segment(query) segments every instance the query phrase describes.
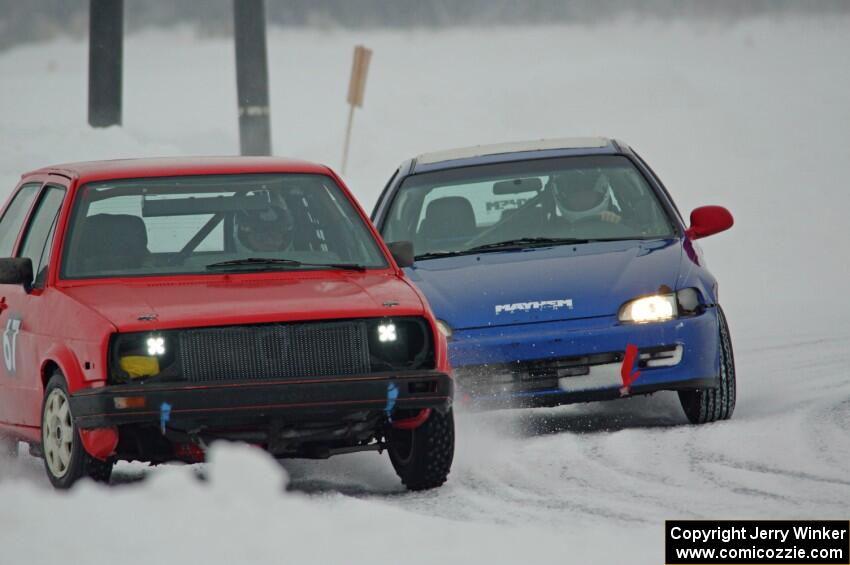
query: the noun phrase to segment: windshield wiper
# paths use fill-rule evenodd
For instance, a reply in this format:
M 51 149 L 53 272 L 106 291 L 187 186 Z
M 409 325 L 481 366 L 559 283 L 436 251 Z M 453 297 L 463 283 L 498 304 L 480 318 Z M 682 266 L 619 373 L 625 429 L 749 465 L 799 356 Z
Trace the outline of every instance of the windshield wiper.
M 655 237 L 595 238 L 560 238 L 538 237 L 525 237 L 485 244 L 462 250 L 448 251 L 439 251 L 416 255 L 415 260 L 459 256 L 492 251 L 524 249 L 539 246 L 572 245 L 599 242 L 626 241 L 638 240 L 659 239 Z
M 448 251 L 438 251 L 422 254 L 415 257 L 416 260 L 437 258 L 466 255 L 475 253 L 508 249 L 520 249 L 540 245 L 579 244 L 597 240 L 570 238 L 525 237 L 493 243 L 485 244 L 462 250 Z
M 252 258 L 254 257 L 219 262 L 206 265 L 206 270 L 226 270 L 231 269 L 238 270 L 246 267 L 264 269 L 305 267 L 323 267 L 327 268 L 360 271 L 365 271 L 366 267 L 358 264 L 344 263 L 316 263 L 306 262 L 290 259 L 262 258 Z
M 416 255 L 414 259 L 416 260 L 437 258 L 448 257 L 462 255 L 467 251 L 436 251 L 422 254 Z
M 492 250 L 511 249 L 521 249 L 541 245 L 558 245 L 581 244 L 600 240 L 583 238 L 559 238 L 537 237 L 526 237 L 485 244 L 473 247 L 463 251 L 466 253 L 473 253 Z

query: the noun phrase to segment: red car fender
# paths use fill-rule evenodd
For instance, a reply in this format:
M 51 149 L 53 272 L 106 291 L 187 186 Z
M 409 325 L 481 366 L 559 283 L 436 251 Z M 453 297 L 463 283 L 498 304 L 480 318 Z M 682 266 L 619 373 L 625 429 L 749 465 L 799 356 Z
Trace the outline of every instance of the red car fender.
M 82 388 L 92 386 L 85 379 L 81 365 L 75 353 L 66 345 L 53 342 L 55 343 L 47 350 L 41 365 L 41 371 L 43 386 L 47 383 L 51 377 L 50 368 L 51 365 L 56 365 L 62 373 L 66 381 L 68 393 L 72 394 Z
M 86 380 L 80 363 L 73 351 L 66 346 L 55 344 L 48 350 L 46 359 L 42 362 L 41 371 L 43 382 L 47 382 L 51 376 L 48 372 L 51 365 L 57 366 L 65 378 L 68 391 L 70 395 L 79 389 L 91 386 Z M 89 455 L 99 460 L 104 461 L 114 454 L 119 440 L 118 427 L 99 428 L 80 430 L 79 434 L 83 448 Z
M 81 365 L 73 351 L 66 346 L 54 343 L 48 350 L 40 369 L 43 387 L 52 376 L 50 370 L 51 366 L 57 366 L 64 376 L 69 394 L 73 394 L 77 390 L 91 385 L 85 379 Z M 101 428 L 80 430 L 79 434 L 83 448 L 89 455 L 99 460 L 103 461 L 113 455 L 117 447 L 119 437 L 117 427 Z

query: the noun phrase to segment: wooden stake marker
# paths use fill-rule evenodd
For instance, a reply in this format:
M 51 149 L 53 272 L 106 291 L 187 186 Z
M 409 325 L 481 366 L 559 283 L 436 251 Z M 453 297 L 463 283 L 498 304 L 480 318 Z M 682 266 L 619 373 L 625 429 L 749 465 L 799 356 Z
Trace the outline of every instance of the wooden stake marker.
M 355 107 L 363 107 L 363 102 L 366 82 L 372 51 L 361 45 L 357 45 L 355 49 L 348 91 L 347 100 L 350 106 L 348 118 L 343 152 L 341 170 L 342 174 L 345 174 L 347 165 L 354 111 Z

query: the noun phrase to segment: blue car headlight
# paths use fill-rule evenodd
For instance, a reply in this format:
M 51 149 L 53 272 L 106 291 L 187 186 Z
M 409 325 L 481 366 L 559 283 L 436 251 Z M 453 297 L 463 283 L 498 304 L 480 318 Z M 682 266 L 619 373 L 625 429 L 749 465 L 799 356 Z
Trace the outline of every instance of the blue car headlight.
M 677 301 L 674 293 L 645 296 L 625 303 L 620 309 L 618 317 L 621 322 L 640 323 L 656 322 L 674 319 L 678 314 Z
M 655 294 L 634 299 L 622 305 L 618 314 L 619 321 L 629 323 L 650 323 L 671 320 L 683 316 L 688 316 L 700 313 L 702 308 L 699 292 L 693 288 L 686 288 L 674 293 Z

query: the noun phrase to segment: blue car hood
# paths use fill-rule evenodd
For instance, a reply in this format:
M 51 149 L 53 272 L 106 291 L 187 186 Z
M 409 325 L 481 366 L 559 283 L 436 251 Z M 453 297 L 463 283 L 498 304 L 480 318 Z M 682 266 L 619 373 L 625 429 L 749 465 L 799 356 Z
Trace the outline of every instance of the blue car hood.
M 425 294 L 436 316 L 455 329 L 464 329 L 614 315 L 624 302 L 641 295 L 656 292 L 664 285 L 674 290 L 681 262 L 682 251 L 681 242 L 677 240 L 636 241 L 632 240 L 571 245 L 440 258 L 420 261 L 406 271 L 410 278 Z

